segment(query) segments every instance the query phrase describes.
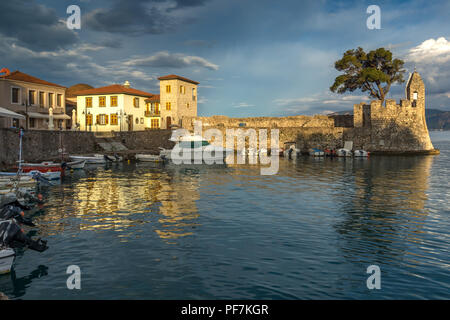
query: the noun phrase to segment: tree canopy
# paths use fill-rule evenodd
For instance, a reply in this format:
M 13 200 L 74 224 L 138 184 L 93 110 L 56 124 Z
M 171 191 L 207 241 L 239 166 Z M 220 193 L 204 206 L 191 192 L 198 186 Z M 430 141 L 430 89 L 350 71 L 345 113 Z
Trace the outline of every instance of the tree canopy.
M 366 53 L 360 46 L 359 48 L 346 51 L 341 59 L 335 62 L 335 68 L 344 73 L 336 78 L 333 84 L 330 88 L 331 91 L 339 93 L 352 92 L 359 89 L 364 92 L 368 92 L 370 97 L 378 99 L 383 102 L 393 83 L 404 83 L 403 77 L 405 70 L 403 69 L 404 61 L 397 59 L 392 60 L 392 52 L 383 48 L 379 48 Z

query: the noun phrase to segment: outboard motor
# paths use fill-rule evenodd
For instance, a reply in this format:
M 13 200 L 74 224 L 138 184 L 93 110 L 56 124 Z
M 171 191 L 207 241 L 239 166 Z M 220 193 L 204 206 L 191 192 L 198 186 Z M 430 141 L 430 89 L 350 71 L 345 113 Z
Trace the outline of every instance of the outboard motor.
M 11 219 L 7 220 L 0 220 L 0 247 L 18 248 L 22 248 L 26 247 L 35 251 L 42 252 L 48 249 L 47 243 L 48 242 L 40 239 L 34 240 L 26 235 L 22 230 L 15 219 Z
M 6 205 L 0 212 L 0 221 L 3 220 L 8 220 L 13 219 L 17 221 L 18 223 L 29 226 L 35 226 L 31 219 L 25 217 L 22 208 L 12 205 Z

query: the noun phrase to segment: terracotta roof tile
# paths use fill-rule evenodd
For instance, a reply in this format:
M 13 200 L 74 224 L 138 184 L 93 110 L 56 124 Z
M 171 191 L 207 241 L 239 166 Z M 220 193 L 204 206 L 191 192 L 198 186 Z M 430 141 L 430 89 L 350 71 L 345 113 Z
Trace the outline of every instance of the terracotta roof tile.
M 73 94 L 77 96 L 91 95 L 110 94 L 126 94 L 146 97 L 150 98 L 154 96 L 153 94 L 135 89 L 123 86 L 124 85 L 115 84 L 113 85 L 98 88 L 88 89 L 75 92 Z
M 66 88 L 66 87 L 46 81 L 32 76 L 16 70 L 16 71 L 12 72 L 11 74 L 7 75 L 0 76 L 0 78 L 12 80 L 14 80 L 26 82 L 40 84 L 49 86 L 53 86 L 62 88 Z
M 160 95 L 158 94 L 159 95 L 154 95 L 150 98 L 145 100 L 146 103 L 151 102 L 159 102 L 160 100 Z
M 163 76 L 158 78 L 158 80 L 172 80 L 176 79 L 192 83 L 197 85 L 200 83 L 193 80 L 191 80 L 187 78 L 182 77 L 177 75 L 172 74 L 170 75 Z

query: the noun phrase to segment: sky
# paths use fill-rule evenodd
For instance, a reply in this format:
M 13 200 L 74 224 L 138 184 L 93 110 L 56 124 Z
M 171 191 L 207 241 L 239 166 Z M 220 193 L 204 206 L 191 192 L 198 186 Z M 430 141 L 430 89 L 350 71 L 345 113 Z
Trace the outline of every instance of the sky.
M 370 101 L 366 94 L 358 91 L 343 95 L 331 93 L 329 89 L 338 73 L 333 64 L 348 50 L 360 47 L 367 51 L 382 47 L 392 50 L 394 57 L 405 60 L 406 77 L 416 68 L 425 82 L 427 108 L 450 110 L 450 1 L 360 1 L 242 0 L 16 0 L 0 2 L 0 67 L 7 67 L 12 71 L 17 70 L 67 87 L 79 83 L 86 83 L 96 87 L 129 81 L 132 87 L 155 94 L 159 94 L 159 75 L 176 74 L 199 82 L 198 116 L 224 115 L 233 117 L 325 114 L 329 112 L 351 110 L 355 102 Z M 71 5 L 78 5 L 81 10 L 81 29 L 68 30 L 66 21 L 69 16 L 66 9 Z M 369 5 L 379 5 L 381 12 L 381 29 L 368 29 L 366 22 L 370 15 L 366 12 Z M 392 86 L 388 98 L 399 100 L 404 97 L 404 84 Z

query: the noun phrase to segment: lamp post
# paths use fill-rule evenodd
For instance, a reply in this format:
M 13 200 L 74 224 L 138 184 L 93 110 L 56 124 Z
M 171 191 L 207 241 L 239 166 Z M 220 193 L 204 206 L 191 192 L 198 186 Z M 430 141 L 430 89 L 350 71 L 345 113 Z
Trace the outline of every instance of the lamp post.
M 29 99 L 25 99 L 25 104 L 22 103 L 22 105 L 25 105 L 26 113 L 26 130 L 30 129 L 29 128 L 29 122 L 28 107 L 31 106 L 31 105 L 28 100 Z

